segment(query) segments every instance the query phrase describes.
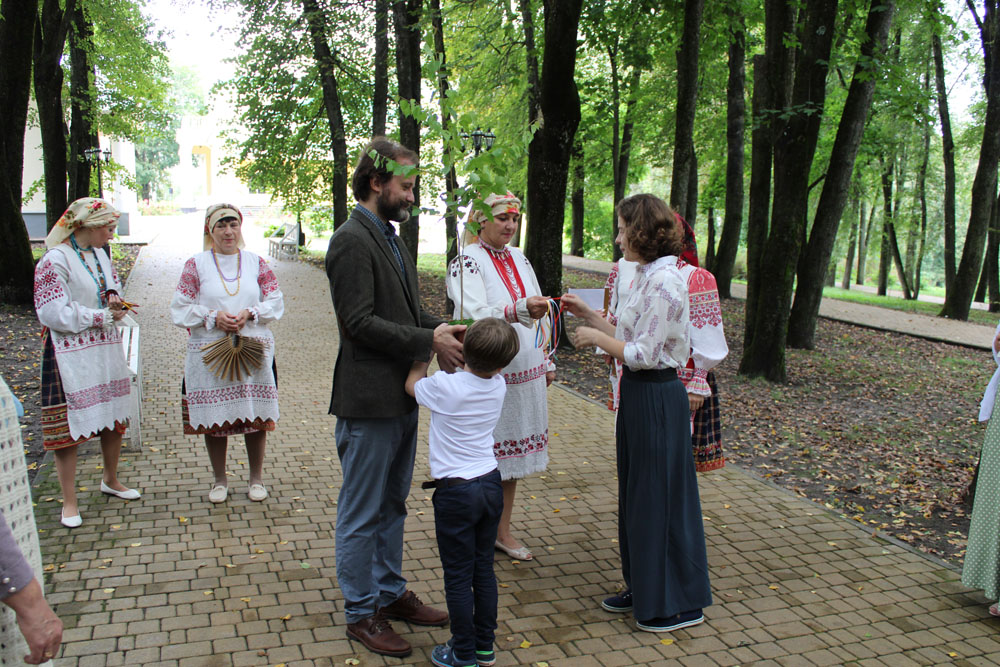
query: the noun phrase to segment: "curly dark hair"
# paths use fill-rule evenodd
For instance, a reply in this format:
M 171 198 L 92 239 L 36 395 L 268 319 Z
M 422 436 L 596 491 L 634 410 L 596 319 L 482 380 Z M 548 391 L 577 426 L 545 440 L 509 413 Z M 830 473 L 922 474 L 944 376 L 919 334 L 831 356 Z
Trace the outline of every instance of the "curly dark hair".
M 683 251 L 683 232 L 675 214 L 663 200 L 651 194 L 637 194 L 623 199 L 617 204 L 616 213 L 625 223 L 623 230 L 624 237 L 632 250 L 646 263 L 651 262 L 660 257 L 675 255 L 679 256 Z
M 392 160 L 398 163 L 408 163 L 417 164 L 418 156 L 415 152 L 381 135 L 373 138 L 361 152 L 352 179 L 352 192 L 356 200 L 360 202 L 367 200 L 371 192 L 371 178 L 376 177 L 381 185 L 387 182 L 394 176 L 386 160 Z M 370 154 L 373 150 L 381 159 L 375 159 Z

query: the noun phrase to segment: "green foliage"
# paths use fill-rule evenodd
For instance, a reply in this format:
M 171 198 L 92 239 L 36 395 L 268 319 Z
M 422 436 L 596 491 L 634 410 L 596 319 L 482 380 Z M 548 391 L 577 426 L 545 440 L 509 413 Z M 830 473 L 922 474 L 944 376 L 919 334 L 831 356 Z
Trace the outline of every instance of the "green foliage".
M 300 3 L 273 3 L 244 0 L 235 3 L 242 9 L 242 38 L 249 48 L 237 59 L 236 76 L 219 88 L 236 110 L 239 121 L 225 133 L 226 145 L 233 155 L 223 163 L 234 168 L 239 177 L 283 203 L 287 211 L 300 212 L 331 201 L 333 166 L 330 145 L 330 134 L 317 67 Z M 337 28 L 327 35 L 338 69 L 333 74 L 338 80 L 349 154 L 354 154 L 370 139 L 370 84 L 372 19 L 365 6 L 341 4 L 328 8 L 328 24 Z

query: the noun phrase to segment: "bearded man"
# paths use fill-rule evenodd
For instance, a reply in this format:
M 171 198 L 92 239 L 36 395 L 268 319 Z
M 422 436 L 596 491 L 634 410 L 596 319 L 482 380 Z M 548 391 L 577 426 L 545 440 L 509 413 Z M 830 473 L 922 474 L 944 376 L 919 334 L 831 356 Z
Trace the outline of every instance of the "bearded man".
M 345 602 L 347 635 L 375 653 L 399 657 L 410 655 L 411 645 L 393 630 L 388 619 L 401 619 L 417 625 L 442 626 L 448 622 L 448 613 L 423 604 L 407 587 L 401 572 L 406 501 L 410 488 L 416 448 L 418 406 L 403 388 L 413 360 L 428 360 L 436 352 L 441 367 L 449 372 L 462 364 L 462 345 L 455 337 L 465 326 L 450 326 L 427 314 L 420 306 L 416 268 L 391 223 L 409 219 L 418 158 L 411 150 L 383 137 L 375 137 L 360 155 L 351 184 L 358 205 L 330 240 L 325 262 L 341 339 L 334 374 L 330 413 L 337 417 L 335 436 L 343 477 L 338 503 L 335 535 L 337 577 Z

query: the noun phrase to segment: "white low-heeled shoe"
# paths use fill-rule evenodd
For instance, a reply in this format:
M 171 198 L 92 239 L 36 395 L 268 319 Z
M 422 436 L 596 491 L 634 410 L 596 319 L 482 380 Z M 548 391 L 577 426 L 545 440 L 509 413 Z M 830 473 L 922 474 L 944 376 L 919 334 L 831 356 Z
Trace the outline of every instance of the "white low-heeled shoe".
M 248 490 L 248 496 L 251 501 L 260 502 L 264 500 L 268 497 L 268 493 L 266 487 L 260 483 L 249 485 Z
M 64 526 L 68 528 L 74 528 L 79 527 L 82 523 L 82 516 L 78 513 L 74 516 L 67 517 L 61 511 L 60 523 Z
M 140 499 L 141 495 L 139 491 L 135 489 L 127 489 L 123 491 L 117 491 L 106 485 L 102 480 L 100 487 L 101 492 L 105 494 L 115 496 L 121 499 L 128 500 Z
M 227 498 L 228 494 L 228 487 L 221 484 L 215 484 L 209 492 L 208 498 L 211 502 L 216 504 L 224 502 Z

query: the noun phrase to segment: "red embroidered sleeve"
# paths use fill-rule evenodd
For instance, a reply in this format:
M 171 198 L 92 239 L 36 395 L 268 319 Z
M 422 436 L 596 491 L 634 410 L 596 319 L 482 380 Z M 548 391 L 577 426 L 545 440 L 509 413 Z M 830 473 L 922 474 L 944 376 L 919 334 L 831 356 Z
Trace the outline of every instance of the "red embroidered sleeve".
M 63 284 L 49 259 L 43 259 L 37 267 L 35 272 L 34 295 L 35 308 L 38 310 L 43 306 L 53 301 L 64 297 L 65 295 Z
M 266 298 L 272 293 L 278 290 L 278 281 L 273 271 L 262 256 L 259 260 L 258 283 L 260 288 L 262 297 Z
M 196 300 L 200 292 L 200 281 L 195 260 L 193 257 L 188 259 L 185 264 L 178 284 L 176 290 L 190 299 Z

